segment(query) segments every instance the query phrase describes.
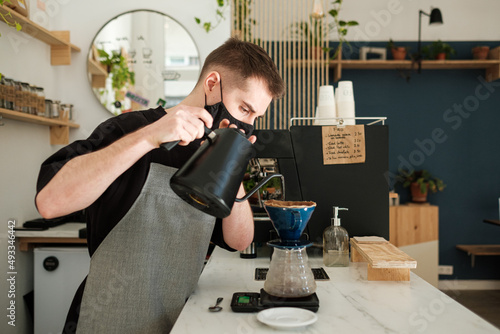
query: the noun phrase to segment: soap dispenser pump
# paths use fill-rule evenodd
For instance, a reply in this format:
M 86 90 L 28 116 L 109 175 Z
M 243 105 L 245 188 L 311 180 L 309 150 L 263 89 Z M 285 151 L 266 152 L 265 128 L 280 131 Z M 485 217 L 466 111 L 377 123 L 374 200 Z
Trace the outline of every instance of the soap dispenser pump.
M 323 262 L 326 267 L 345 267 L 349 265 L 349 239 L 348 232 L 340 224 L 340 218 L 338 218 L 338 210 L 349 210 L 346 208 L 340 208 L 334 205 L 334 216 L 331 220 L 332 225 L 326 228 L 323 234 Z

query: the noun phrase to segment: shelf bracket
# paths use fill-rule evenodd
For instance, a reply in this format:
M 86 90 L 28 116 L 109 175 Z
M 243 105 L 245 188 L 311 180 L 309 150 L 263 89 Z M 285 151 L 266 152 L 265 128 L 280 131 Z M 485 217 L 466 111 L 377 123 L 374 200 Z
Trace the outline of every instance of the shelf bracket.
M 51 45 L 51 65 L 71 65 L 71 56 L 70 35 L 70 31 L 52 31 L 51 33 L 56 37 L 68 43 L 67 45 Z
M 67 126 L 50 126 L 50 144 L 53 145 L 64 145 L 68 144 L 69 140 L 69 127 Z

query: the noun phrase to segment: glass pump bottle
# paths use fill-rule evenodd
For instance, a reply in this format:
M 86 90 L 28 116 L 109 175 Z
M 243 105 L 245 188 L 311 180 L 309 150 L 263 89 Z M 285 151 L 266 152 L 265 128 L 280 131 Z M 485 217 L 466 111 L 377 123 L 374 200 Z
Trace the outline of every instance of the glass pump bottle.
M 331 220 L 332 225 L 325 229 L 323 235 L 323 262 L 326 267 L 345 267 L 349 265 L 349 237 L 348 232 L 344 228 L 340 226 L 340 218 L 338 218 L 338 210 L 349 210 L 346 208 L 341 208 L 334 206 L 334 216 Z

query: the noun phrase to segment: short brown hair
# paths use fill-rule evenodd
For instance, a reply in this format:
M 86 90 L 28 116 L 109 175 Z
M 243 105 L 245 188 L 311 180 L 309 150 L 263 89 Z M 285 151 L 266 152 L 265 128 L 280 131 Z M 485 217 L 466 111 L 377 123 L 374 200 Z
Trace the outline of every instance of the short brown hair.
M 230 71 L 232 75 L 236 74 L 237 78 L 225 78 L 225 82 L 230 81 L 230 85 L 246 79 L 254 77 L 264 80 L 267 84 L 269 92 L 274 99 L 279 98 L 283 96 L 285 91 L 285 85 L 279 73 L 275 64 L 264 49 L 255 44 L 234 38 L 230 38 L 222 45 L 210 53 L 207 57 L 201 70 L 200 81 L 212 70 L 225 69 Z

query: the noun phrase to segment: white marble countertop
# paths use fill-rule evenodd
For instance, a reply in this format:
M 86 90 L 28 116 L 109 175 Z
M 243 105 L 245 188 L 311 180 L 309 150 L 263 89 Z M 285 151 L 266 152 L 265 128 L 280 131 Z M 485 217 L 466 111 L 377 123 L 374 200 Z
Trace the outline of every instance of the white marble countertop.
M 317 322 L 304 328 L 289 331 L 277 330 L 259 322 L 256 317 L 256 313 L 235 313 L 231 311 L 230 302 L 234 292 L 259 292 L 265 281 L 254 281 L 254 270 L 258 267 L 269 267 L 269 258 L 241 259 L 238 252 L 232 253 L 216 247 L 202 274 L 195 291 L 186 304 L 171 333 L 175 334 L 196 333 L 215 333 L 219 334 L 292 332 L 309 333 L 398 333 L 500 333 L 498 329 L 461 305 L 416 275 L 412 273 L 410 282 L 375 282 L 366 280 L 367 268 L 365 263 L 350 263 L 350 267 L 330 268 L 322 266 L 322 258 L 310 258 L 311 267 L 324 267 L 329 276 L 330 281 L 317 281 L 317 292 L 320 302 Z M 215 304 L 217 297 L 223 297 L 222 312 L 210 313 L 208 307 Z
M 59 225 L 46 230 L 36 231 L 25 230 L 27 231 L 20 230 L 16 230 L 16 237 L 24 237 L 57 238 L 79 238 L 79 230 L 86 227 L 86 223 L 66 223 L 61 225 Z

